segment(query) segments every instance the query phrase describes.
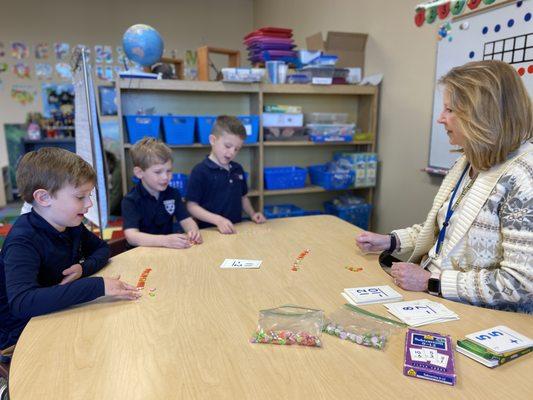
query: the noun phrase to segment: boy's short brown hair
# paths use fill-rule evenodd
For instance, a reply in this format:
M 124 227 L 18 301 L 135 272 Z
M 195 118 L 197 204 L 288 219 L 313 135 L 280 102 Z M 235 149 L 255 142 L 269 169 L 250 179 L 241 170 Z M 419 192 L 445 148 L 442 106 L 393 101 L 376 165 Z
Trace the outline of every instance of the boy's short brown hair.
M 222 115 L 217 117 L 215 124 L 213 126 L 211 134 L 217 137 L 221 136 L 225 133 L 233 134 L 237 136 L 244 141 L 247 137 L 246 130 L 244 126 L 241 121 L 237 118 L 232 116 Z
M 133 164 L 134 167 L 138 167 L 145 170 L 156 164 L 163 164 L 172 159 L 172 151 L 167 145 L 154 138 L 149 137 L 145 137 L 135 144 L 130 151 Z
M 28 203 L 32 203 L 34 199 L 33 194 L 36 190 L 41 189 L 47 190 L 52 196 L 59 190 L 68 184 L 78 187 L 88 182 L 96 183 L 96 174 L 92 166 L 75 153 L 59 148 L 45 147 L 38 150 L 29 152 L 23 156 L 19 163 L 16 175 L 17 184 L 21 198 Z

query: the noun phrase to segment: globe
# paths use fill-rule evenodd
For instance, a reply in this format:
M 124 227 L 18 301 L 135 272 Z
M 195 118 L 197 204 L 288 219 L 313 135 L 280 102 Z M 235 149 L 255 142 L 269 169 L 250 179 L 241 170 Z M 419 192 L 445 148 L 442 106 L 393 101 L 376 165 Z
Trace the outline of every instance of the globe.
M 124 51 L 129 59 L 142 66 L 148 67 L 159 61 L 163 53 L 164 45 L 163 41 L 159 33 L 151 26 L 143 24 L 136 24 L 127 29 L 123 36 L 123 45 Z

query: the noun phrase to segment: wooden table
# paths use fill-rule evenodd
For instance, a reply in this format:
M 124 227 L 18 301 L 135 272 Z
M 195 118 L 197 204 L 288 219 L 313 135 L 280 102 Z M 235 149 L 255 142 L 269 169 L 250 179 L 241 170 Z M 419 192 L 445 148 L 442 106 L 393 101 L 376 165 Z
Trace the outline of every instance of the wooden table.
M 344 288 L 380 284 L 392 284 L 391 278 L 377 266 L 376 255 L 362 255 L 355 247 L 354 238 L 359 229 L 334 217 L 315 216 L 269 221 L 266 225 L 240 224 L 236 235 L 222 235 L 212 230 L 203 230 L 204 244 L 185 250 L 138 248 L 119 255 L 102 271 L 104 275 L 120 274 L 125 281 L 135 284 L 143 269 L 152 267 L 145 286 L 156 288 L 156 296 L 151 297 L 146 290 L 139 301 L 99 301 L 53 314 L 32 319 L 24 331 L 16 348 L 11 368 L 11 389 L 12 399 L 290 399 L 346 399 L 350 398 L 433 399 L 519 399 L 533 393 L 533 359 L 531 355 L 492 370 L 460 354 L 455 353 L 458 382 L 455 387 L 407 377 L 402 374 L 404 332 L 394 335 L 383 352 L 323 334 L 323 348 L 251 344 L 249 340 L 257 325 L 259 310 L 285 304 L 295 304 L 332 311 L 345 303 L 340 293 Z M 459 321 L 425 326 L 421 329 L 450 334 L 455 340 L 471 332 L 503 324 L 531 337 L 533 333 L 532 316 L 488 310 L 437 299 L 461 316 Z M 225 258 L 260 259 L 264 261 L 259 270 L 230 270 L 218 268 Z M 298 272 L 291 271 L 291 265 L 302 250 L 310 250 Z M 423 293 L 403 292 L 406 300 L 431 297 Z M 372 305 L 365 308 L 388 316 L 384 305 Z M 364 266 L 363 272 L 350 272 L 344 266 Z

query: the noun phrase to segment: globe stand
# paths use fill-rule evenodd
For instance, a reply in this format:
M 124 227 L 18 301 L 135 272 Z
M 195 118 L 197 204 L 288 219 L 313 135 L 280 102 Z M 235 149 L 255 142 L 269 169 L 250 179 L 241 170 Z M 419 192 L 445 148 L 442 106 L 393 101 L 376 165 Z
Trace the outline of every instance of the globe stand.
M 143 79 L 158 79 L 159 75 L 154 73 L 145 72 L 139 69 L 133 68 L 128 70 L 119 72 L 119 74 L 120 78 L 127 79 L 136 79 L 134 78 Z

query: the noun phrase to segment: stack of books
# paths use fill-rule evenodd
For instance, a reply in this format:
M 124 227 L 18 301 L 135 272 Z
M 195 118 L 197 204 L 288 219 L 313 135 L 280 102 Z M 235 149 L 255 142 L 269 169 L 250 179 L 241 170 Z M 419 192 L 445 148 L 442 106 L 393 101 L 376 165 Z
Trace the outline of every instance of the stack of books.
M 496 326 L 496 327 L 466 335 L 466 339 L 458 340 L 456 350 L 461 353 L 479 362 L 488 367 L 493 368 L 520 357 L 529 353 L 533 350 L 533 340 L 505 326 Z
M 351 305 L 357 305 L 392 302 L 403 300 L 403 296 L 387 285 L 383 286 L 376 286 L 352 288 L 346 288 L 341 294 Z

